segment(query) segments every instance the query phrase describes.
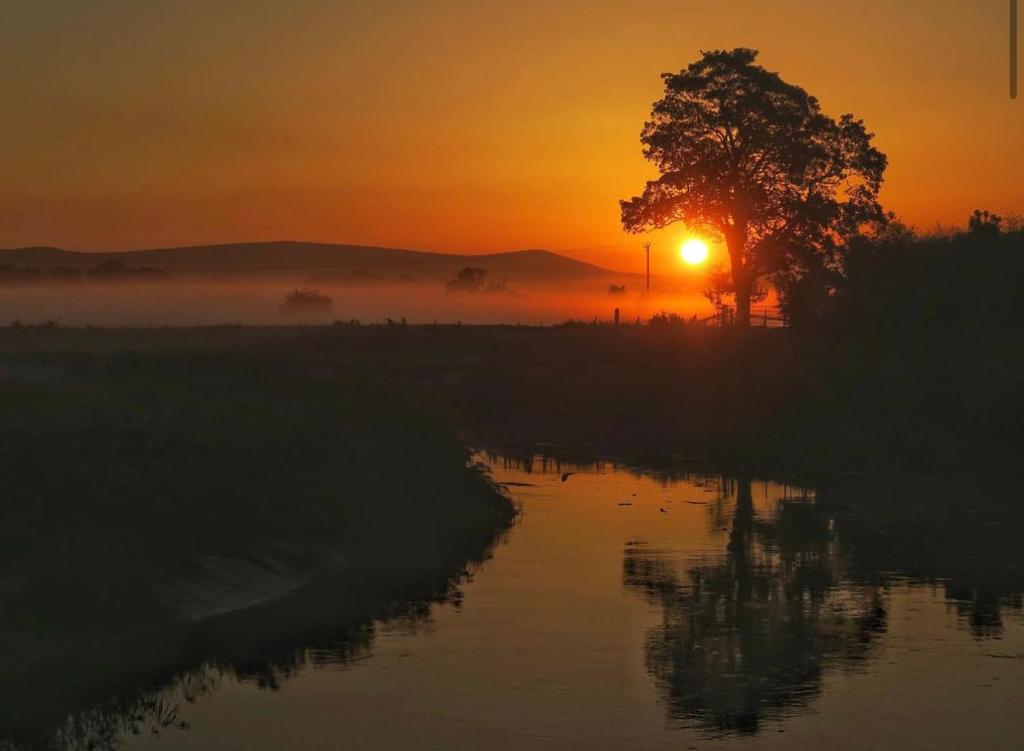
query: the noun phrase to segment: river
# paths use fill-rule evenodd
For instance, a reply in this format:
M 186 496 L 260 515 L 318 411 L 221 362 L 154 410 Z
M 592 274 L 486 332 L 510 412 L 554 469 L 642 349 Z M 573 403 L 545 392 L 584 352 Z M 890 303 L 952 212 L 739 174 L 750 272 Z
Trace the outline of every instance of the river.
M 469 571 L 445 598 L 408 604 L 383 616 L 350 623 L 308 643 L 287 645 L 264 664 L 191 666 L 145 697 L 70 717 L 60 737 L 70 747 L 88 740 L 129 749 L 522 749 L 545 748 L 632 749 L 802 748 L 928 750 L 947 748 L 1019 749 L 1024 739 L 1024 626 L 1020 532 L 986 504 L 939 505 L 934 483 L 919 486 L 919 498 L 898 513 L 850 507 L 859 492 L 828 495 L 757 479 L 648 472 L 602 463 L 585 467 L 487 456 L 493 474 L 521 506 L 520 518 L 488 560 Z

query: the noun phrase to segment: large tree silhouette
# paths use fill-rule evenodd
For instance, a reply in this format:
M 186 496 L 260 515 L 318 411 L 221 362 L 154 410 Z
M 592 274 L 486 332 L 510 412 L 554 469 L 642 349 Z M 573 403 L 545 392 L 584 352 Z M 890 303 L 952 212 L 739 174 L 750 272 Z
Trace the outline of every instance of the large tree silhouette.
M 874 147 L 862 121 L 847 114 L 836 120 L 823 114 L 816 98 L 755 63 L 758 52 L 740 47 L 731 51 L 712 51 L 677 74 L 664 74 L 665 94 L 655 105 L 641 135 L 645 157 L 657 166 L 661 177 L 648 183 L 640 196 L 621 202 L 623 226 L 634 233 L 681 223 L 725 241 L 730 259 L 737 325 L 749 326 L 750 302 L 759 278 L 774 273 L 790 281 L 811 276 L 821 277 L 840 268 L 843 247 L 868 224 L 885 219 L 877 198 L 888 159 Z

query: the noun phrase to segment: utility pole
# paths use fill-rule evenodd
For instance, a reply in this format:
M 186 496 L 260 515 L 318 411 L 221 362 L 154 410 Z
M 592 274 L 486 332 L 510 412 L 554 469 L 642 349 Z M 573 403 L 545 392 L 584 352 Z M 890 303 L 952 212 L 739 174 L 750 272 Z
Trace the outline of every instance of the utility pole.
M 650 254 L 651 242 L 644 243 L 644 247 L 646 254 L 646 290 L 649 294 L 650 290 Z
M 1018 95 L 1019 67 L 1019 0 L 1010 0 L 1010 99 L 1016 99 Z

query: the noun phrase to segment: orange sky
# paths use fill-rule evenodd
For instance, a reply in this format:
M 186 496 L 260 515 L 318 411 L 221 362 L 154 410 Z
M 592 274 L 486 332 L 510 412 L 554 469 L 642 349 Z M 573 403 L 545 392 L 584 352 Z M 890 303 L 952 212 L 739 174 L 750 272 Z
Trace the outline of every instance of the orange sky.
M 853 112 L 866 120 L 891 162 L 883 202 L 918 227 L 963 222 L 973 208 L 1024 212 L 1024 101 L 1007 98 L 1008 10 L 1005 0 L 836 0 L 755 2 L 550 0 L 498 1 L 177 0 L 170 2 L 49 0 L 6 8 L 0 31 L 0 166 L 0 247 L 46 244 L 78 249 L 105 249 L 286 238 L 469 252 L 544 247 L 615 268 L 638 269 L 641 239 L 620 231 L 617 200 L 639 191 L 651 171 L 640 155 L 639 130 L 661 88 L 660 72 L 681 69 L 704 48 L 756 47 L 763 63 L 818 96 L 829 113 Z M 679 265 L 673 248 L 686 232 L 681 228 L 654 236 L 658 263 Z

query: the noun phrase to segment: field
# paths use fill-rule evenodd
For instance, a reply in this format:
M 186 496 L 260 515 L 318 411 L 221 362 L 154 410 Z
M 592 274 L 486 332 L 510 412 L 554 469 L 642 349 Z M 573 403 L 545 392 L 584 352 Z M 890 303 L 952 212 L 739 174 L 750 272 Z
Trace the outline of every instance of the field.
M 202 381 L 191 382 L 190 368 L 228 367 L 265 378 L 271 374 L 315 383 L 327 393 L 369 387 L 389 393 L 388 404 L 408 399 L 431 406 L 471 445 L 526 452 L 537 450 L 579 459 L 610 455 L 664 464 L 685 461 L 771 472 L 890 470 L 925 473 L 1008 469 L 1021 444 L 1023 361 L 1013 330 L 984 337 L 917 338 L 874 336 L 869 340 L 802 337 L 786 330 L 753 330 L 746 337 L 727 330 L 680 326 L 563 326 L 559 327 L 381 326 L 231 327 L 188 329 L 87 329 L 25 328 L 0 330 L 0 363 L 7 383 L 59 383 L 66 379 L 104 378 L 111 369 L 138 372 L 137 386 L 158 375 L 168 388 L 203 389 Z M 268 399 L 256 385 L 247 384 L 252 402 L 266 405 Z M 388 435 L 384 413 L 374 427 Z

